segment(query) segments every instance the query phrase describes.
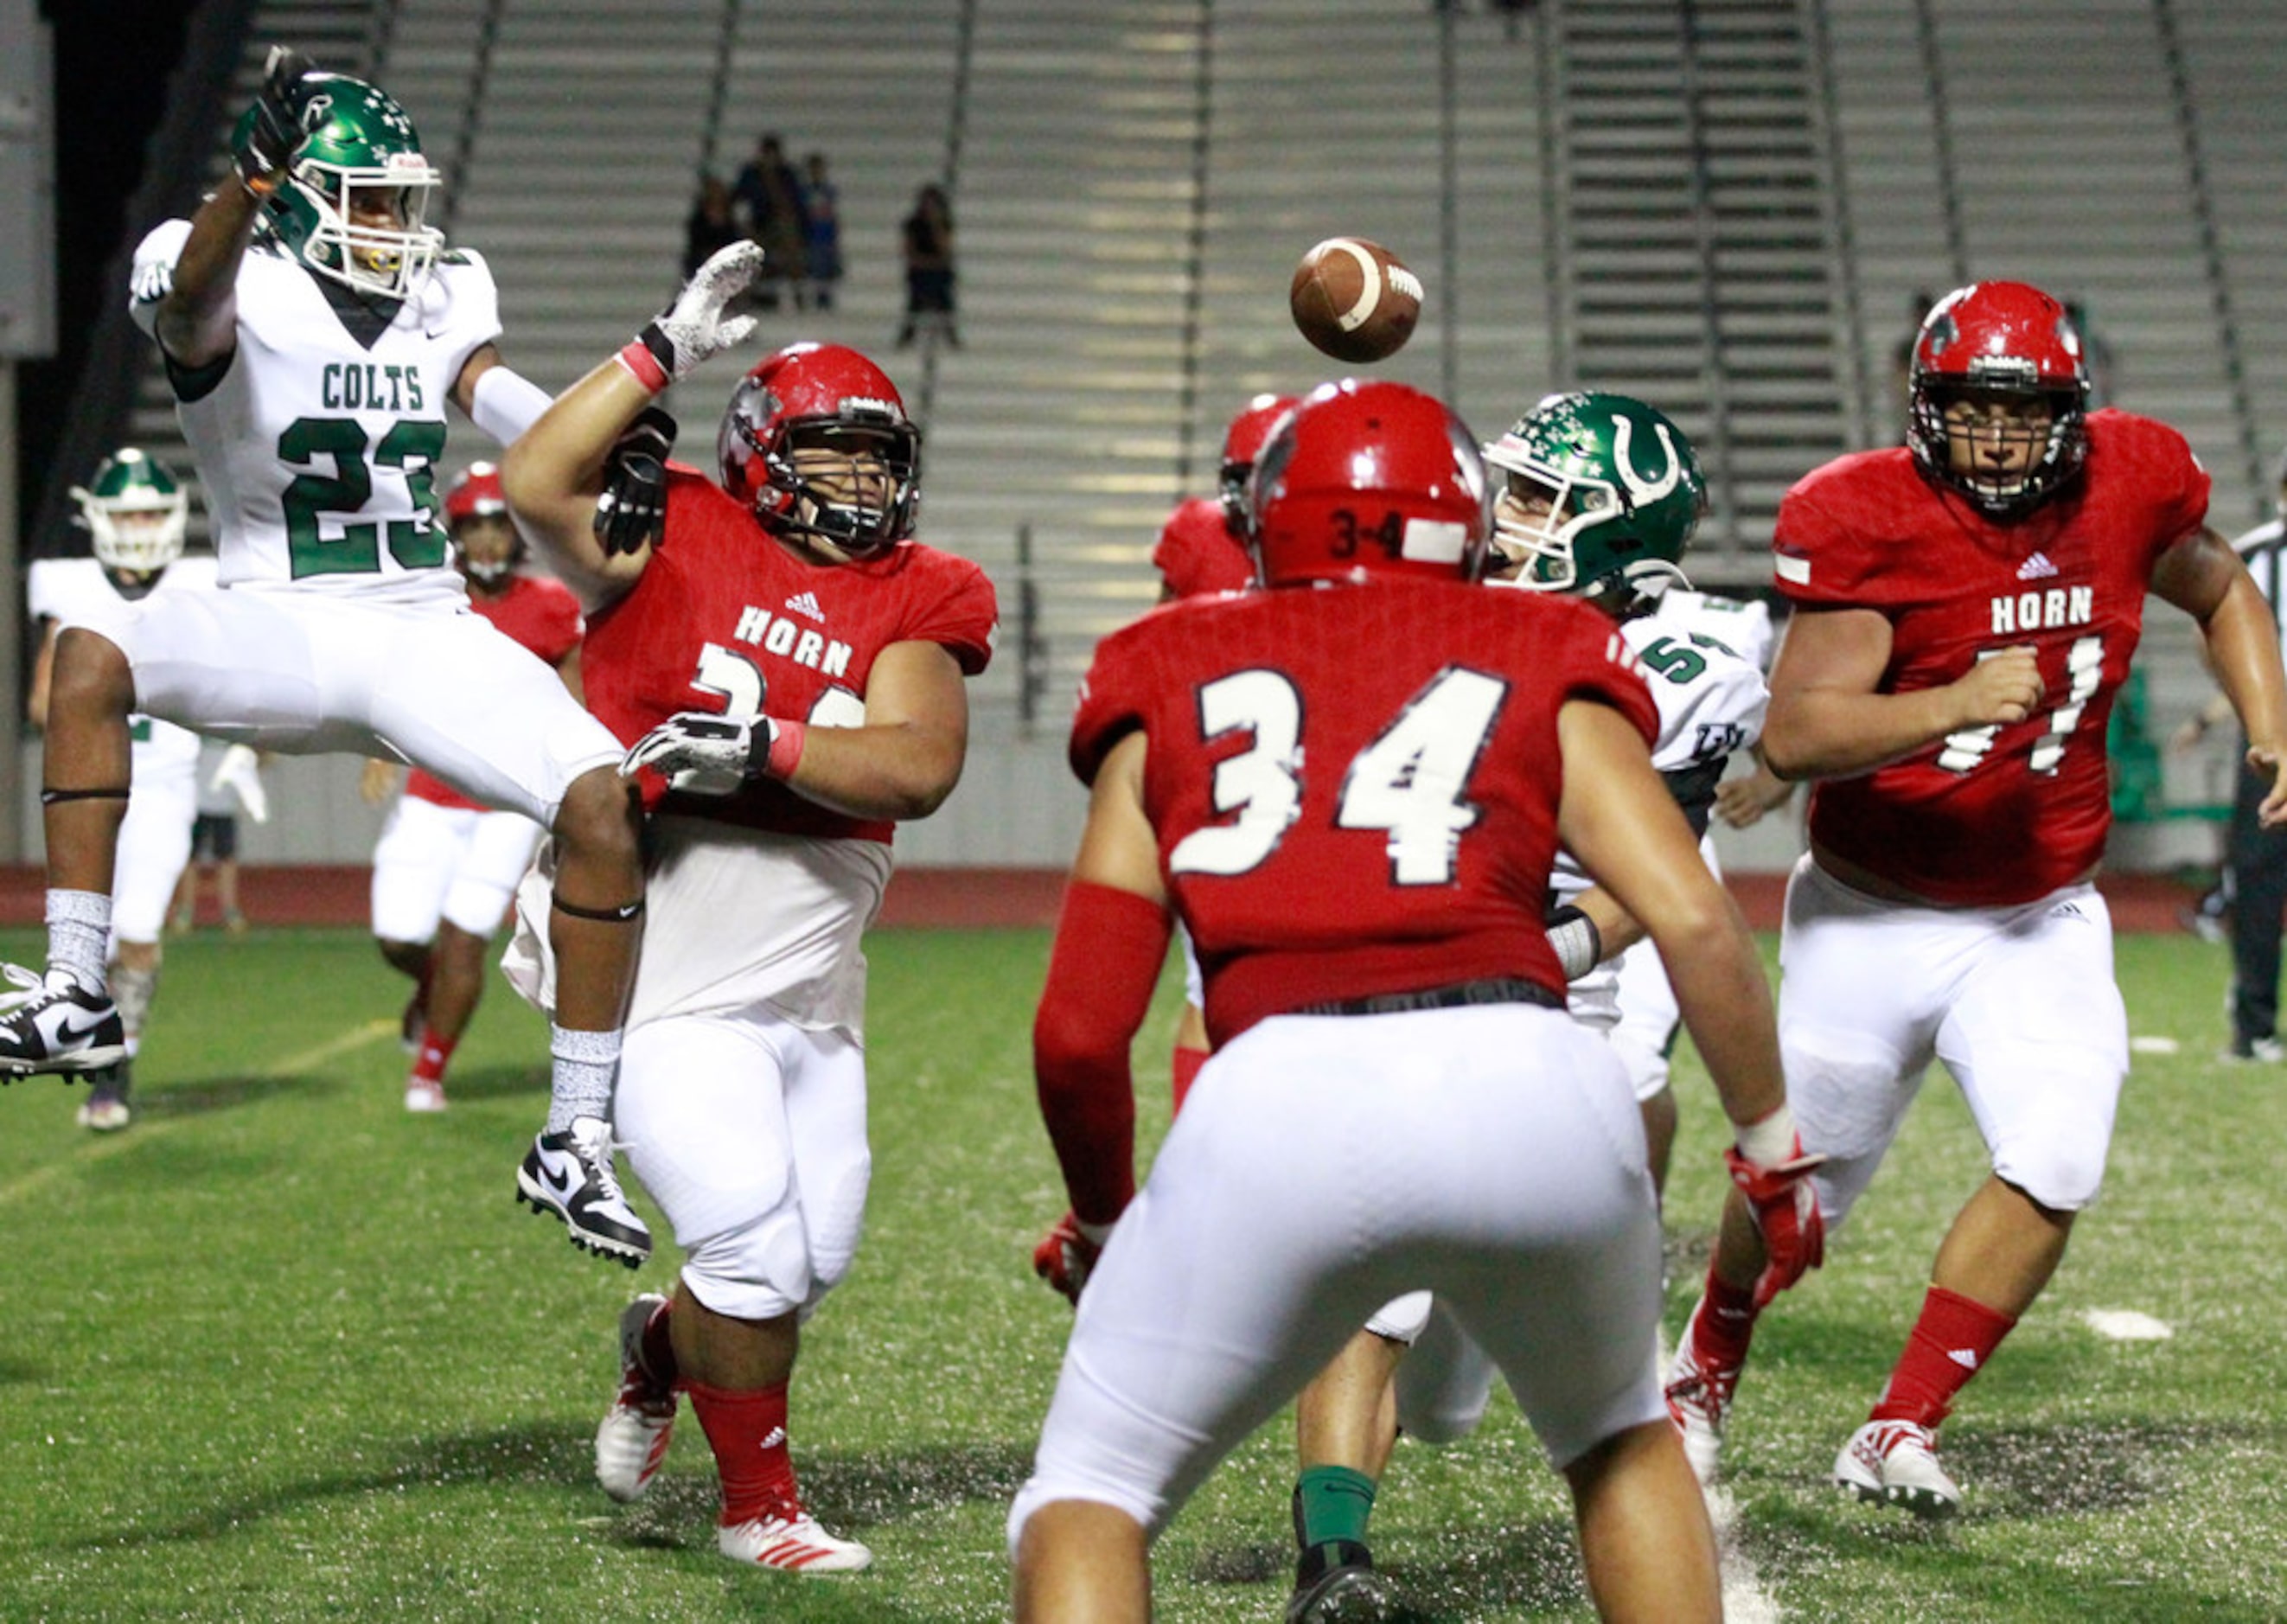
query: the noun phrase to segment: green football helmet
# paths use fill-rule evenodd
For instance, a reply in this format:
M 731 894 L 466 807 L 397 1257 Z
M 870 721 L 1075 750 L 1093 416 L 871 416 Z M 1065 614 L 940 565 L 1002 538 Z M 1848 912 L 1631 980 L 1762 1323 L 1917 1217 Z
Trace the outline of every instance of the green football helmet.
M 308 136 L 288 170 L 288 178 L 265 202 L 265 223 L 276 240 L 313 271 L 362 293 L 402 299 L 416 287 L 444 246 L 443 234 L 423 224 L 429 194 L 442 176 L 423 155 L 415 125 L 398 102 L 374 85 L 344 75 L 313 71 L 295 83 L 292 108 Z M 238 125 L 233 144 L 243 147 L 256 116 L 250 108 Z
M 1487 576 L 1526 590 L 1587 596 L 1612 593 L 1624 614 L 1654 604 L 1671 584 L 1689 585 L 1679 562 L 1705 509 L 1705 485 L 1692 448 L 1680 429 L 1658 410 L 1628 396 L 1583 391 L 1546 397 L 1484 452 L 1487 463 L 1508 477 L 1495 511 L 1495 563 L 1507 559 L 1515 574 Z
M 110 569 L 145 574 L 162 570 L 183 554 L 187 522 L 187 495 L 178 479 L 163 465 L 138 448 L 126 448 L 104 459 L 87 487 L 73 487 L 70 492 L 92 537 L 92 550 L 99 561 Z

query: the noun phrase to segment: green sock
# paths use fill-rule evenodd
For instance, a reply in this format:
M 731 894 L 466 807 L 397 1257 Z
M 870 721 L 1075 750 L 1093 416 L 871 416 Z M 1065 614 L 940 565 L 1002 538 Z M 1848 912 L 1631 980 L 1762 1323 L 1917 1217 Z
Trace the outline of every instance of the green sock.
M 1297 1543 L 1303 1549 L 1339 1539 L 1363 1544 L 1378 1485 L 1373 1477 L 1347 1467 L 1326 1466 L 1302 1470 L 1294 1491 L 1293 1509 Z

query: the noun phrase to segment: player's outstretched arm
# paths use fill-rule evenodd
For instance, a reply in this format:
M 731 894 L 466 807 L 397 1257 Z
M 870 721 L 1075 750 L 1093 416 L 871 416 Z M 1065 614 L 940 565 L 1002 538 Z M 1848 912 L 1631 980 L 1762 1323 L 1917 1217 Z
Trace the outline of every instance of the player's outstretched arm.
M 1771 701 L 1761 740 L 1765 760 L 1779 778 L 1791 780 L 1856 774 L 1903 757 L 1960 729 L 2022 721 L 2039 702 L 2043 687 L 2030 647 L 1996 650 L 1949 685 L 1898 693 L 1878 691 L 1893 647 L 1888 619 L 1874 609 L 1803 607 L 1794 614 L 1770 677 Z
M 502 463 L 503 490 L 519 529 L 544 556 L 551 568 L 590 612 L 621 595 L 638 579 L 651 555 L 647 545 L 630 554 L 607 554 L 595 535 L 594 518 L 606 456 L 623 431 L 651 402 L 653 393 L 615 359 L 595 368 L 556 400 L 504 452 Z
M 700 266 L 667 312 L 645 326 L 635 340 L 561 395 L 509 447 L 503 462 L 503 490 L 521 528 L 547 555 L 551 566 L 590 610 L 621 595 L 640 574 L 650 556 L 647 543 L 629 551 L 610 547 L 597 535 L 596 516 L 608 454 L 657 394 L 717 353 L 744 342 L 755 326 L 754 318 L 727 316 L 727 308 L 762 269 L 762 250 L 743 241 L 721 250 Z
M 190 234 L 172 267 L 170 285 L 156 311 L 155 335 L 168 355 L 186 370 L 210 366 L 229 353 L 235 345 L 234 281 L 265 201 L 281 185 L 308 136 L 294 115 L 293 99 L 299 79 L 316 69 L 311 59 L 286 47 L 273 47 L 266 64 L 264 83 L 233 153 L 233 174 L 194 212 Z
M 2277 627 L 2267 601 L 2230 543 L 2212 528 L 2204 527 L 2161 555 L 2152 576 L 2153 591 L 2195 618 L 2204 636 L 2204 653 L 2249 738 L 2249 764 L 2273 775 L 2274 785 L 2259 811 L 2266 826 L 2287 822 L 2287 673 L 2283 673 Z
M 1753 940 L 1729 894 L 1707 870 L 1690 827 L 1650 762 L 1642 738 L 1619 711 L 1595 701 L 1574 700 L 1566 703 L 1558 718 L 1564 767 L 1558 832 L 1564 845 L 1657 943 L 1677 992 L 1679 1005 L 1734 1122 L 1745 1124 L 1766 1116 L 1784 1103 L 1770 994 Z
M 1726 1160 L 1748 1203 L 1769 1258 L 1764 1280 L 1774 1292 L 1822 1260 L 1824 1228 L 1806 1178 L 1820 1160 L 1802 1156 L 1787 1106 L 1769 989 L 1752 938 L 1731 898 L 1706 868 L 1689 825 L 1651 767 L 1642 739 L 1620 713 L 1595 701 L 1568 701 L 1559 717 L 1564 788 L 1559 811 L 1559 835 L 1568 851 L 1640 921 L 1662 954 L 1682 1015 L 1736 1130 L 1737 1146 Z
M 1172 933 L 1152 830 L 1144 810 L 1142 786 L 1147 741 L 1140 732 L 1122 741 L 1107 756 L 1093 786 L 1088 816 L 1066 891 L 1033 1036 L 1038 1100 L 1067 1186 L 1072 1219 L 1100 1243 L 1134 1195 L 1134 1097 L 1128 1051 L 1148 1010 Z

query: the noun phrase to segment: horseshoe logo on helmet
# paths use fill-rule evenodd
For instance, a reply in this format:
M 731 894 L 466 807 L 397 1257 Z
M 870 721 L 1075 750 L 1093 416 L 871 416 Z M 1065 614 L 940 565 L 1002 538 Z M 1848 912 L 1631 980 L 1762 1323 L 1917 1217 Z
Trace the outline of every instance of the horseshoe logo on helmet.
M 1654 503 L 1674 492 L 1681 482 L 1682 463 L 1666 424 L 1654 424 L 1654 431 L 1666 456 L 1664 473 L 1647 479 L 1634 466 L 1632 450 L 1634 424 L 1625 415 L 1616 419 L 1613 462 L 1621 484 L 1636 506 Z

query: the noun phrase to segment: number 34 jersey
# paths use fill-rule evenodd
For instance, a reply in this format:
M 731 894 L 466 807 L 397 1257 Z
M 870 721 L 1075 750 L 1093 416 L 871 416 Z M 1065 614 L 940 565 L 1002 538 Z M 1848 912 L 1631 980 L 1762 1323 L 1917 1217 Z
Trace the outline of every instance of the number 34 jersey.
M 368 346 L 350 331 L 318 276 L 260 239 L 244 254 L 235 282 L 236 348 L 218 378 L 177 374 L 178 413 L 207 494 L 222 584 L 276 583 L 330 591 L 388 590 L 392 596 L 458 595 L 434 473 L 446 445 L 448 394 L 471 355 L 500 335 L 496 289 L 482 258 L 464 249 L 442 257 L 410 297 L 373 306 L 389 318 Z M 179 218 L 154 227 L 136 250 L 131 312 L 149 333 L 190 228 Z
M 1964 729 L 1869 774 L 1820 782 L 1811 801 L 1810 834 L 1823 848 L 1918 895 L 1950 906 L 2008 906 L 2034 900 L 2077 878 L 2101 860 L 2110 819 L 2106 737 L 2111 707 L 2140 638 L 2145 598 L 2159 556 L 2203 524 L 2211 481 L 2179 433 L 2149 419 L 2109 408 L 2088 416 L 2085 468 L 2075 483 L 2017 522 L 1998 525 L 1920 478 L 1904 448 L 1847 456 L 1800 480 L 1782 503 L 1774 542 L 1777 586 L 1803 606 L 1873 609 L 1889 620 L 1894 645 L 1879 691 L 1899 693 L 1950 685 L 1986 655 L 2022 646 L 2035 649 L 2046 692 L 2039 709 L 2023 723 Z
M 1169 893 L 1195 944 L 1205 979 L 1207 1026 L 1218 1046 L 1265 1017 L 1311 1004 L 1496 977 L 1525 977 L 1561 997 L 1563 979 L 1541 924 L 1563 779 L 1556 714 L 1574 696 L 1612 704 L 1650 741 L 1657 718 L 1634 658 L 1610 621 L 1578 603 L 1457 583 L 1383 579 L 1362 585 L 1275 590 L 1167 606 L 1103 642 L 1082 692 L 1070 749 L 1075 772 L 1091 782 L 1111 748 L 1138 727 L 1149 737 L 1144 794 Z

